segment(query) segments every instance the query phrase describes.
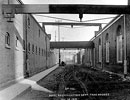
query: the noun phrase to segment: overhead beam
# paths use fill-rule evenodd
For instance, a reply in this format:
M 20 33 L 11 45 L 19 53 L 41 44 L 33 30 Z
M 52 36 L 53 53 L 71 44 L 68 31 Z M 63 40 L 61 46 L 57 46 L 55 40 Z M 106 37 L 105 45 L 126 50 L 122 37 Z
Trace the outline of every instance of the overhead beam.
M 10 14 L 10 13 L 19 14 L 29 14 L 27 13 L 36 14 L 52 14 L 50 13 L 57 14 L 130 14 L 130 6 L 128 5 L 89 5 L 85 4 L 87 5 L 81 4 L 3 4 L 2 7 L 3 13 Z
M 81 23 L 83 22 L 79 23 L 75 23 L 65 22 L 42 22 L 43 25 L 69 25 L 82 26 L 101 26 L 101 24 L 108 24 L 106 23 Z
M 56 49 L 63 48 L 93 48 L 94 47 L 94 43 L 91 41 L 65 41 L 63 42 L 50 42 L 50 47 L 51 49 L 58 48 Z

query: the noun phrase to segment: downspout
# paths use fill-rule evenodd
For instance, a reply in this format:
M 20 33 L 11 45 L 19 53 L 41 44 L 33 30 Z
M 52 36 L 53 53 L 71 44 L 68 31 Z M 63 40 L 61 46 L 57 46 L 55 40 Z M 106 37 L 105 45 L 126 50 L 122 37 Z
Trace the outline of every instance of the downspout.
M 127 75 L 127 64 L 126 51 L 126 41 L 127 43 L 126 38 L 126 22 L 125 13 L 124 15 L 124 79 Z

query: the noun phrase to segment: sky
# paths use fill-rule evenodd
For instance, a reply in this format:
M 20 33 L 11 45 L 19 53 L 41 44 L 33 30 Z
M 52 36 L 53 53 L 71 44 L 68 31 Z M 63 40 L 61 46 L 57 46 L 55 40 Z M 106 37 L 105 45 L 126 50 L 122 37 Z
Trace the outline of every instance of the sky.
M 93 37 L 95 33 L 93 32 L 98 31 L 99 27 L 89 26 L 90 27 L 80 26 L 75 27 L 74 25 L 73 29 L 71 26 L 59 26 L 60 30 L 60 41 L 88 41 Z M 22 0 L 24 4 L 91 4 L 110 5 L 127 5 L 128 0 Z M 40 15 L 34 15 L 34 16 L 38 22 L 54 22 L 58 21 L 63 22 L 71 22 L 73 21 L 63 20 L 63 17 L 65 19 L 74 20 L 79 21 L 79 15 L 77 14 L 47 14 L 44 14 Z M 91 20 L 104 18 L 115 17 L 116 15 L 101 15 L 88 14 L 84 14 L 83 17 L 82 21 L 88 21 L 89 23 L 94 22 L 94 23 L 98 22 L 103 23 L 107 23 L 112 20 L 112 18 L 104 20 L 90 21 L 87 20 Z M 48 34 L 51 34 L 52 38 L 51 41 L 58 41 L 58 26 L 54 26 L 48 25 L 50 26 L 45 26 L 47 35 Z M 56 18 L 61 18 L 62 18 L 62 20 L 60 19 L 60 20 Z M 57 17 L 55 18 L 49 18 L 51 17 Z M 105 26 L 105 24 L 104 24 L 101 26 Z

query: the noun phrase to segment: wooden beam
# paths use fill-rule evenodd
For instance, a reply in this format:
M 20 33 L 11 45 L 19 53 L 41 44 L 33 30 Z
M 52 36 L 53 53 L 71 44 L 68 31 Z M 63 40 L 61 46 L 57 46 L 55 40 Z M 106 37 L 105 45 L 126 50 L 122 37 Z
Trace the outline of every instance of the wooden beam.
M 106 23 L 81 23 L 83 22 L 79 23 L 75 23 L 65 22 L 42 22 L 43 25 L 69 25 L 82 26 L 101 26 L 101 24 L 108 24 Z
M 34 14 L 52 14 L 50 13 L 57 14 L 130 14 L 130 6 L 128 5 L 89 5 L 85 4 L 87 5 L 81 4 L 20 4 L 22 5 L 18 4 L 3 4 L 2 7 L 3 13 L 8 13 L 21 14 L 25 14 L 29 13 Z

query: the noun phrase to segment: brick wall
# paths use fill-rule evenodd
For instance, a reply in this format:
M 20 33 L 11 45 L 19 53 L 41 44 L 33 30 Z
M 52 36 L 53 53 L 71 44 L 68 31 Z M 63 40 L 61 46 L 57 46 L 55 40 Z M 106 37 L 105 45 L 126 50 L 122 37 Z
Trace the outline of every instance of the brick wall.
M 41 71 L 46 69 L 46 68 L 50 66 L 49 61 L 49 53 L 50 49 L 49 42 L 50 42 L 48 37 L 44 30 L 40 26 L 37 22 L 31 15 L 28 15 L 26 16 L 28 21 L 27 24 L 27 44 L 31 43 L 30 44 L 30 52 L 28 47 L 28 53 L 29 65 L 27 69 L 29 69 L 30 76 L 31 75 L 33 75 Z M 34 53 L 32 49 L 33 48 L 34 45 Z M 37 48 L 37 54 L 36 51 L 36 46 Z
M 7 4 L 8 2 L 8 0 L 0 0 L 0 56 L 0 87 L 13 81 L 18 80 L 24 77 L 25 75 L 28 70 L 31 76 L 46 69 L 48 66 L 48 68 L 53 65 L 54 62 L 50 63 L 50 59 L 52 60 L 54 56 L 53 54 L 49 56 L 50 48 L 50 44 L 49 46 L 50 41 L 46 33 L 34 18 L 32 15 L 27 15 L 15 14 L 15 18 L 10 19 L 14 22 L 7 22 L 8 19 L 3 17 L 2 10 L 2 4 Z M 8 32 L 10 36 L 10 46 L 7 46 L 5 43 L 5 37 L 7 33 Z M 20 3 L 19 0 L 10 0 L 9 4 L 16 4 Z M 28 43 L 30 43 L 30 52 L 28 49 Z M 34 52 L 32 52 L 32 47 L 34 44 Z M 28 22 L 28 17 L 30 21 L 30 23 L 28 23 Z M 36 46 L 37 48 L 37 54 L 36 51 Z M 26 53 L 26 48 L 27 50 L 27 56 Z M 39 53 L 39 49 L 40 47 L 40 51 Z M 25 59 L 29 58 L 28 59 L 28 60 Z
M 11 82 L 13 80 L 15 80 L 23 78 L 24 73 L 23 70 L 24 62 L 24 58 L 23 41 L 24 37 L 23 28 L 23 16 L 21 15 L 15 15 L 15 18 L 10 20 L 14 21 L 12 23 L 8 22 L 7 23 L 7 18 L 4 18 L 4 17 L 1 10 L 2 8 L 2 4 L 7 4 L 8 2 L 8 0 L 0 0 L 0 42 L 1 40 L 0 47 L 0 56 L 1 54 L 0 61 L 0 84 Z M 10 46 L 7 47 L 5 44 L 5 37 L 7 33 L 8 32 L 10 36 Z M 19 38 L 18 45 L 17 49 L 16 47 L 16 35 Z M 17 4 L 18 3 L 17 0 L 13 0 L 9 3 Z
M 116 51 L 116 34 L 117 28 L 120 24 L 121 26 L 121 31 L 123 35 L 124 33 L 124 26 L 123 17 L 120 18 L 115 22 L 111 25 L 110 26 L 110 27 L 106 29 L 98 36 L 93 40 L 95 45 L 95 59 L 96 67 L 98 67 L 102 68 L 116 72 L 123 72 L 123 63 L 119 64 L 118 62 L 117 64 Z M 109 54 L 109 63 L 106 63 L 106 34 L 108 34 L 109 38 L 109 47 L 110 45 Z M 101 39 L 102 51 L 102 62 L 104 63 L 99 63 L 98 60 L 99 56 L 98 58 L 98 48 L 99 38 Z M 124 39 L 123 40 L 124 42 Z

